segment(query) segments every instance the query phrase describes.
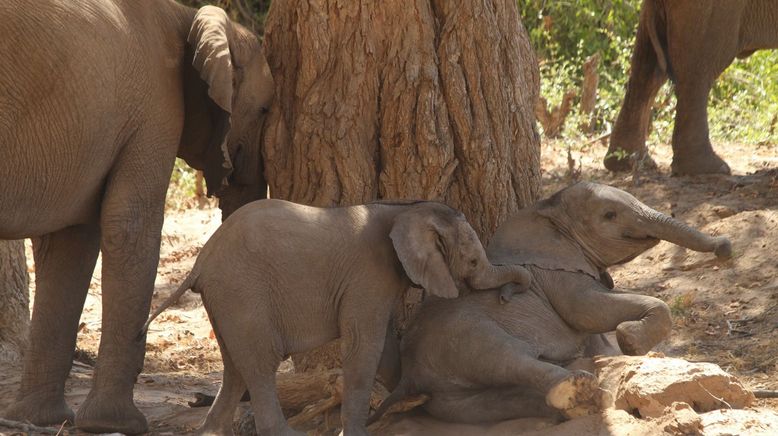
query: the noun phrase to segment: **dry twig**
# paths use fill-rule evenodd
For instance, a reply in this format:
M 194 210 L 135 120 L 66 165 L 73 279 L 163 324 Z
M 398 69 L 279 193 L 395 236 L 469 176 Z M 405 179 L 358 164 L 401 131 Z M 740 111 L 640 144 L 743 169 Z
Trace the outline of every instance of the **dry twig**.
M 565 93 L 559 106 L 549 110 L 547 100 L 542 96 L 538 98 L 534 109 L 536 118 L 543 128 L 544 133 L 546 137 L 551 138 L 559 136 L 567 116 L 571 110 L 573 100 L 576 96 L 575 91 L 570 90 Z

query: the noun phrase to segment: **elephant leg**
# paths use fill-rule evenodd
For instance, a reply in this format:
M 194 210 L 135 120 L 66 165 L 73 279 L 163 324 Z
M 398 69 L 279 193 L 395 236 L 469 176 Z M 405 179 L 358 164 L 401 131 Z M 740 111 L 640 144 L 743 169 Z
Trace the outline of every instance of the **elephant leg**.
M 645 144 L 651 117 L 651 108 L 657 92 L 667 79 L 667 74 L 661 68 L 658 61 L 657 54 L 650 40 L 648 29 L 644 24 L 646 11 L 641 11 L 641 23 L 637 31 L 635 46 L 631 64 L 631 70 L 624 100 L 611 135 L 609 148 L 604 159 L 604 166 L 611 171 L 632 171 L 632 156 L 644 159 L 643 167 L 656 167 L 654 161 L 648 156 Z
M 217 293 L 203 291 L 202 298 L 220 345 L 224 362 L 223 384 L 203 426 L 203 432 L 210 431 L 216 434 L 222 432 L 230 434 L 236 405 L 248 387 L 257 435 L 297 435 L 302 434 L 289 427 L 282 410 L 276 388 L 276 372 L 283 358 L 277 330 L 271 320 L 276 316 L 265 302 L 245 299 L 246 293 L 237 288 L 226 288 Z M 267 289 L 251 289 L 252 295 L 264 295 L 272 291 Z M 251 310 L 242 309 L 247 305 Z
M 304 433 L 296 431 L 289 426 L 284 416 L 277 394 L 275 374 L 281 359 L 276 357 L 269 361 L 267 356 L 276 356 L 274 352 L 261 344 L 255 344 L 259 347 L 246 350 L 241 357 L 235 356 L 233 362 L 240 373 L 248 388 L 251 398 L 251 405 L 254 417 L 257 434 L 264 435 L 303 435 Z M 237 383 L 230 386 L 230 401 L 237 397 L 239 399 L 244 392 L 237 388 Z
M 591 335 L 587 338 L 586 345 L 584 352 L 584 357 L 592 357 L 597 355 L 612 356 L 621 355 L 620 350 L 617 349 L 604 334 L 597 334 L 595 335 Z
M 624 353 L 630 355 L 642 355 L 666 338 L 672 327 L 671 313 L 668 306 L 662 301 L 656 298 L 637 294 L 631 294 L 608 290 L 589 278 L 580 279 L 581 274 L 571 273 L 558 273 L 559 277 L 564 277 L 570 281 L 546 287 L 545 292 L 555 310 L 564 321 L 576 330 L 592 334 L 605 333 L 615 330 L 618 344 Z
M 740 51 L 741 38 L 733 33 L 742 26 L 743 9 L 748 2 L 733 2 L 723 9 L 713 2 L 693 2 L 665 2 L 667 13 L 672 18 L 668 20 L 668 53 L 675 76 L 677 101 L 675 123 L 672 140 L 673 152 L 672 173 L 679 174 L 730 173 L 729 167 L 713 150 L 709 137 L 707 105 L 710 90 L 715 80 L 731 63 Z
M 134 434 L 146 432 L 148 427 L 144 416 L 133 403 L 133 387 L 138 374 L 142 370 L 145 348 L 145 338 L 138 335 L 148 315 L 158 263 L 165 194 L 172 168 L 173 156 L 160 158 L 157 151 L 145 152 L 140 147 L 126 146 L 108 177 L 101 210 L 101 248 L 103 264 L 102 285 L 103 309 L 101 342 L 91 391 L 77 413 L 75 425 L 84 430 L 94 432 L 117 432 Z
M 394 321 L 390 321 L 389 325 L 386 332 L 383 349 L 377 370 L 377 378 L 389 392 L 395 389 L 401 377 L 400 358 L 400 340 L 395 332 L 395 328 Z
M 385 307 L 391 307 L 392 302 L 388 301 L 383 305 L 379 305 L 366 307 L 354 301 L 344 301 L 339 317 L 340 333 L 342 340 L 342 352 L 344 383 L 344 389 L 341 410 L 341 416 L 344 433 L 348 435 L 367 435 L 366 424 L 369 412 L 369 401 L 384 345 L 387 325 L 389 319 L 388 314 L 382 316 L 381 312 L 386 311 Z
M 24 359 L 21 387 L 15 404 L 3 414 L 6 418 L 22 421 L 29 421 L 38 425 L 60 424 L 66 420 L 73 421 L 73 413 L 65 402 L 64 395 L 65 382 L 71 367 L 76 341 L 78 324 L 99 250 L 99 228 L 94 224 L 70 227 L 33 240 L 34 256 L 36 271 L 36 291 L 31 323 L 29 344 Z
M 276 392 L 275 370 L 271 373 L 253 374 L 247 383 L 251 397 L 251 404 L 254 415 L 256 432 L 260 435 L 301 436 L 306 434 L 302 432 L 296 431 L 289 426 L 283 414 Z
M 708 97 L 713 81 L 708 79 L 704 77 L 679 77 L 676 87 L 677 101 L 675 124 L 672 141 L 673 149 L 672 173 L 676 175 L 718 173 L 729 174 L 730 170 L 728 165 L 713 150 L 709 136 L 707 113 Z
M 235 411 L 246 389 L 246 385 L 234 364 L 219 334 L 217 335 L 224 367 L 222 384 L 216 397 L 201 427 L 200 434 L 207 435 L 228 435 L 233 433 L 232 427 Z
M 479 333 L 477 339 L 460 344 L 461 349 L 455 354 L 460 355 L 458 375 L 476 386 L 493 388 L 497 387 L 512 386 L 544 394 L 546 405 L 558 410 L 565 416 L 572 417 L 593 413 L 601 409 L 603 402 L 603 393 L 595 376 L 585 371 L 571 371 L 557 365 L 539 360 L 530 345 L 522 340 L 512 336 L 502 329 L 496 328 L 491 322 L 476 329 Z M 526 416 L 522 410 L 511 410 L 510 402 L 505 407 L 489 403 L 489 407 L 500 408 L 494 412 L 506 417 L 519 417 Z M 433 399 L 439 392 L 430 392 Z M 540 406 L 535 406 L 540 410 L 545 410 Z
M 456 422 L 472 424 L 501 421 L 520 418 L 535 417 L 545 417 L 558 419 L 562 417 L 559 410 L 546 404 L 544 395 L 536 391 L 528 389 L 524 386 L 511 386 L 509 387 L 491 387 L 481 390 L 457 391 L 434 394 L 423 406 L 428 413 L 436 418 L 449 422 Z

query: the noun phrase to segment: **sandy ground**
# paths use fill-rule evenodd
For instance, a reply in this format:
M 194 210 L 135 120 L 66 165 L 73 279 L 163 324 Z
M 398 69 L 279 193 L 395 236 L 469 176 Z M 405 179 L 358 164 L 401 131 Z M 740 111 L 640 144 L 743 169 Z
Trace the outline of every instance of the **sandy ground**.
M 670 338 L 658 348 L 668 355 L 696 361 L 712 361 L 741 378 L 747 386 L 756 389 L 778 389 L 778 260 L 773 245 L 778 239 L 778 146 L 752 146 L 729 144 L 716 147 L 733 169 L 733 176 L 669 177 L 670 150 L 668 146 L 656 147 L 653 154 L 660 166 L 659 172 L 641 174 L 637 181 L 630 175 L 613 175 L 601 169 L 600 160 L 606 148 L 601 144 L 575 145 L 571 156 L 576 165 L 571 178 L 567 148 L 560 142 L 548 142 L 543 145 L 544 195 L 551 194 L 577 177 L 609 184 L 631 192 L 647 204 L 711 233 L 730 237 L 734 245 L 735 257 L 727 262 L 716 262 L 711 255 L 691 252 L 664 242 L 631 263 L 611 270 L 614 280 L 620 288 L 659 297 L 672 307 L 676 325 Z M 198 296 L 188 293 L 152 325 L 148 338 L 145 368 L 136 388 L 136 402 L 149 419 L 153 434 L 179 434 L 191 430 L 205 414 L 206 409 L 190 409 L 186 404 L 195 391 L 216 392 L 220 378 L 221 364 L 217 346 Z M 152 306 L 160 304 L 177 286 L 192 266 L 198 250 L 220 223 L 220 214 L 217 209 L 193 209 L 168 212 L 163 232 L 161 258 Z M 84 310 L 78 342 L 79 356 L 67 385 L 67 399 L 77 409 L 87 393 L 100 335 L 100 276 L 99 267 L 94 276 Z M 19 382 L 18 365 L 5 364 L 0 370 L 0 411 L 12 401 Z M 760 400 L 760 406 L 778 410 L 778 400 Z M 30 261 L 30 271 L 34 278 L 34 267 Z

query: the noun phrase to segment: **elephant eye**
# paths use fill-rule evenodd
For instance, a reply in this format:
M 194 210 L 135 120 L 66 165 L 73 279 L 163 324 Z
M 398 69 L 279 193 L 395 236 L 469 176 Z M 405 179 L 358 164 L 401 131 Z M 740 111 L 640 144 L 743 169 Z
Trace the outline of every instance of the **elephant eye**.
M 477 259 L 473 259 L 470 261 L 470 265 L 473 267 L 476 267 L 478 265 L 478 261 Z
M 612 211 L 609 211 L 604 214 L 604 218 L 607 220 L 611 220 L 615 219 L 617 215 L 616 212 Z

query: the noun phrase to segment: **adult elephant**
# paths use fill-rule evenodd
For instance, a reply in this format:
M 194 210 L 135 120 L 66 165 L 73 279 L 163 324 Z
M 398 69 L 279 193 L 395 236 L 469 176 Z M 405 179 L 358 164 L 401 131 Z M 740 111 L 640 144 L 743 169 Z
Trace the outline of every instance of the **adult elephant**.
M 204 173 L 210 194 L 218 195 L 225 215 L 246 202 L 265 196 L 265 184 L 259 172 L 259 137 L 265 112 L 273 96 L 273 82 L 258 39 L 246 29 L 230 21 L 223 10 L 214 7 L 188 8 L 169 0 L 5 0 L 0 3 L 0 178 L 0 239 L 33 238 L 37 288 L 30 330 L 30 346 L 25 355 L 21 386 L 17 401 L 3 416 L 45 425 L 75 419 L 64 399 L 64 386 L 71 364 L 78 322 L 99 250 L 103 256 L 102 290 L 103 306 L 102 335 L 92 389 L 78 411 L 75 424 L 87 431 L 138 433 L 148 430 L 145 418 L 133 403 L 133 384 L 143 365 L 144 341 L 135 339 L 148 314 L 158 260 L 165 196 L 176 154 Z
M 665 0 L 643 0 L 626 95 L 611 136 L 610 145 L 604 161 L 605 167 L 612 171 L 631 170 L 632 156 L 649 159 L 645 145 L 653 101 L 658 90 L 668 77 L 674 83 L 677 100 L 675 123 L 672 139 L 673 152 L 672 173 L 679 174 L 729 173 L 729 166 L 714 152 L 710 142 L 707 117 L 707 102 L 710 89 L 715 80 L 736 57 L 747 57 L 758 49 L 778 48 L 778 2 L 763 0 L 733 0 L 729 1 L 701 0 L 670 1 Z
M 697 251 L 714 252 L 720 257 L 731 256 L 731 247 L 727 238 L 707 236 L 670 217 L 648 207 L 626 192 L 607 186 L 583 182 L 565 189 L 510 218 L 497 229 L 487 249 L 489 260 L 496 264 L 519 264 L 530 270 L 534 278 L 529 291 L 516 295 L 506 304 L 500 304 L 493 292 L 474 293 L 455 300 L 433 300 L 425 302 L 404 336 L 401 345 L 401 377 L 395 389 L 371 420 L 375 419 L 393 403 L 410 393 L 425 393 L 432 398 L 423 406 L 433 417 L 452 422 L 473 422 L 496 421 L 531 416 L 572 417 L 595 412 L 603 405 L 595 375 L 584 371 L 570 371 L 563 366 L 581 355 L 611 354 L 615 351 L 602 334 L 615 330 L 619 347 L 626 355 L 644 354 L 668 335 L 672 326 L 670 311 L 665 303 L 656 298 L 613 290 L 613 283 L 606 270 L 610 266 L 628 262 L 663 239 Z

